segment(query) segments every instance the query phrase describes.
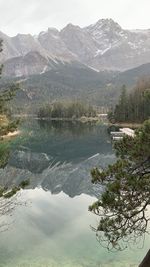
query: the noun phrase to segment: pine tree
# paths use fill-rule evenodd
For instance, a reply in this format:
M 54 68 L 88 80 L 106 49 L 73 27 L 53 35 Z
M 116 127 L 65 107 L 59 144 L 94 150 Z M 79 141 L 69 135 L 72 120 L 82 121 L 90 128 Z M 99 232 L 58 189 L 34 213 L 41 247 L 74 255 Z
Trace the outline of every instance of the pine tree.
M 29 180 L 26 180 L 21 182 L 18 186 L 14 186 L 9 188 L 0 184 L 0 216 L 3 216 L 9 214 L 15 207 L 14 201 L 10 201 L 10 198 L 14 196 L 15 197 L 17 197 L 17 192 L 22 188 L 23 188 L 29 184 Z M 4 89 L 0 94 L 0 114 L 6 114 L 8 117 L 7 113 L 8 109 L 7 104 L 14 96 L 19 87 L 17 84 L 12 84 L 8 89 Z M 0 168 L 4 168 L 6 166 L 9 156 L 10 151 L 9 144 L 1 141 L 0 144 Z M 4 127 L 0 127 L 0 135 L 5 134 L 10 131 L 15 130 L 19 122 L 11 120 L 9 116 L 9 121 L 8 125 Z M 7 222 L 5 225 L 4 221 L 0 226 L 0 231 L 5 231 L 8 227 Z M 0 41 L 0 52 L 2 52 L 2 41 Z M 1 76 L 3 66 L 1 65 L 0 70 L 0 74 Z
M 126 242 L 131 240 L 134 242 L 138 241 L 138 238 L 142 236 L 147 230 L 148 223 L 150 219 L 146 211 L 147 206 L 150 205 L 150 120 L 147 120 L 141 128 L 137 130 L 134 138 L 128 136 L 124 137 L 122 141 L 117 142 L 115 146 L 118 159 L 114 164 L 109 166 L 106 170 L 102 171 L 95 167 L 91 172 L 92 178 L 92 182 L 98 184 L 103 187 L 103 192 L 99 199 L 94 204 L 89 207 L 89 210 L 100 216 L 100 221 L 97 227 L 93 228 L 96 232 L 98 240 L 102 243 L 104 242 L 108 249 L 124 249 L 126 246 Z
M 127 94 L 125 85 L 122 88 L 120 98 L 117 105 L 115 106 L 114 111 L 115 112 L 111 111 L 109 114 L 109 120 L 113 122 L 140 122 L 138 123 L 145 122 L 143 121 L 150 118 L 150 79 L 145 78 L 138 82 L 134 89 L 130 92 L 132 93 Z
M 16 93 L 19 88 L 19 84 L 15 84 L 17 83 L 13 84 L 10 84 L 12 85 L 7 88 L 4 88 L 0 93 L 0 115 L 3 116 L 7 117 L 7 118 L 9 122 L 8 124 L 4 126 L 5 125 L 0 125 L 0 136 L 4 135 L 5 134 L 10 131 L 14 131 L 18 124 L 18 121 L 16 121 L 12 120 L 10 115 L 9 108 L 9 103 L 13 98 L 16 94 Z M 0 52 L 2 52 L 2 40 L 0 40 Z M 3 66 L 2 64 L 0 67 L 0 75 L 2 74 L 2 70 Z

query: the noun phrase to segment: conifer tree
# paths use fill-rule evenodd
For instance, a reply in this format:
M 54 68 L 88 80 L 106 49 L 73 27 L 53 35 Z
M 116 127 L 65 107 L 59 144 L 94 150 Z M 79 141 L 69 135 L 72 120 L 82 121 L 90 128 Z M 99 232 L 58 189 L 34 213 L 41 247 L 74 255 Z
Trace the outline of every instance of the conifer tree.
M 114 110 L 109 113 L 108 119 L 113 122 L 144 122 L 144 120 L 146 120 L 150 118 L 150 79 L 148 78 L 149 79 L 143 78 L 145 79 L 140 80 L 135 87 L 131 92 L 127 94 L 125 86 L 122 87 L 120 98 L 117 105 L 115 106 Z
M 13 83 L 7 88 L 1 88 L 0 95 L 0 115 L 3 116 L 7 117 L 9 122 L 8 124 L 4 126 L 5 125 L 0 125 L 0 136 L 3 135 L 7 134 L 7 132 L 15 130 L 18 124 L 18 121 L 15 121 L 11 119 L 11 115 L 9 111 L 9 105 L 8 105 L 11 100 L 12 100 L 16 93 L 19 88 L 19 84 Z M 0 68 L 0 75 L 1 77 L 3 65 L 1 63 Z M 2 40 L 0 40 L 0 52 L 2 52 Z
M 135 242 L 139 240 L 138 238 L 143 237 L 147 230 L 148 222 L 150 221 L 150 217 L 147 212 L 147 208 L 150 203 L 150 120 L 147 120 L 140 129 L 137 130 L 135 137 L 126 136 L 121 141 L 117 142 L 115 146 L 118 159 L 113 165 L 109 165 L 107 169 L 102 171 L 97 168 L 92 169 L 91 173 L 92 177 L 92 182 L 98 184 L 103 187 L 103 192 L 99 199 L 94 204 L 89 207 L 89 210 L 101 217 L 97 227 L 93 228 L 96 233 L 98 240 L 109 249 L 122 249 L 126 248 L 126 242 Z

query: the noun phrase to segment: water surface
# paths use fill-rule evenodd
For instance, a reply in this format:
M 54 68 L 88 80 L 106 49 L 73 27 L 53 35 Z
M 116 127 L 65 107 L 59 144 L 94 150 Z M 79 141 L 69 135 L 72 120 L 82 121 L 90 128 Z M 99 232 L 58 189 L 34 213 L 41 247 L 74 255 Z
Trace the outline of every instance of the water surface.
M 0 221 L 3 226 L 0 235 L 0 267 L 56 267 L 60 266 L 65 267 L 122 267 L 137 266 L 147 252 L 150 239 L 147 236 L 143 248 L 139 249 L 135 246 L 123 252 L 112 253 L 103 248 L 96 240 L 95 234 L 91 229 L 90 225 L 95 226 L 98 222 L 98 217 L 93 215 L 88 211 L 88 207 L 101 194 L 101 187 L 91 185 L 90 169 L 95 166 L 104 168 L 110 163 L 114 162 L 115 158 L 106 125 L 101 125 L 66 122 L 51 122 L 32 120 L 26 120 L 22 126 L 22 135 L 14 141 L 8 165 L 4 170 L 0 170 L 0 180 L 2 184 L 16 184 L 25 179 L 30 179 L 30 183 L 29 187 L 15 195 L 10 204 L 10 209 L 7 215 L 1 216 Z

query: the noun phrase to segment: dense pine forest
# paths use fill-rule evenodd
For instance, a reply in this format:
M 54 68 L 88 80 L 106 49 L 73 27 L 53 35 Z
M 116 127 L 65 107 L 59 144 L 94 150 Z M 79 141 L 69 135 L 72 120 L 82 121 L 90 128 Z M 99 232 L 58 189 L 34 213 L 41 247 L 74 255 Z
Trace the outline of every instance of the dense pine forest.
M 71 102 L 55 102 L 52 104 L 48 104 L 40 108 L 38 112 L 38 117 L 41 118 L 62 118 L 77 119 L 83 117 L 81 116 L 91 117 L 95 117 L 96 115 L 96 110 L 90 105 L 88 105 L 78 101 L 73 101 Z
M 19 88 L 19 84 L 15 83 L 13 83 L 8 86 L 4 86 L 1 90 L 0 95 L 0 136 L 7 134 L 8 132 L 12 132 L 16 129 L 18 124 L 18 119 L 17 121 L 12 119 L 10 106 L 9 104 L 10 102 L 14 97 Z M 1 65 L 0 68 L 0 79 L 2 73 L 3 65 Z M 0 40 L 0 52 L 2 52 L 2 40 Z
M 125 85 L 123 86 L 118 104 L 115 106 L 114 110 L 111 111 L 108 116 L 110 121 L 113 122 L 135 122 L 139 123 L 143 122 L 149 118 L 150 116 L 150 79 L 141 79 L 130 93 L 127 92 Z

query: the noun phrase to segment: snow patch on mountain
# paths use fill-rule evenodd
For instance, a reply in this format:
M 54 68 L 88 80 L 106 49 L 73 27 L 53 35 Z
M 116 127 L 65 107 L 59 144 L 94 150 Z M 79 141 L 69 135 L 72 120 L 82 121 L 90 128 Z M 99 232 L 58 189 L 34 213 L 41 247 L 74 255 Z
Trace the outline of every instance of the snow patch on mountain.
M 112 45 L 109 45 L 108 47 L 103 50 L 99 49 L 97 50 L 95 56 L 93 57 L 97 57 L 98 55 L 102 55 L 110 49 L 111 49 Z
M 44 66 L 43 70 L 39 73 L 41 74 L 45 73 L 48 69 L 48 68 L 47 64 L 46 66 Z
M 120 25 L 111 19 L 100 19 L 95 23 L 83 28 L 70 23 L 60 31 L 55 28 L 49 28 L 45 31 L 40 32 L 39 35 L 33 36 L 30 34 L 20 34 L 11 38 L 0 31 L 0 38 L 3 39 L 3 51 L 0 55 L 0 61 L 5 63 L 6 67 L 6 72 L 11 73 L 15 73 L 19 76 L 23 73 L 40 73 L 44 71 L 48 63 L 49 68 L 55 68 L 55 64 L 64 64 L 76 61 L 91 67 L 97 70 L 101 70 L 105 69 L 110 70 L 117 70 L 121 71 L 132 68 L 142 64 L 150 62 L 150 29 L 144 30 L 130 30 L 122 29 Z M 31 52 L 30 56 L 25 57 Z

